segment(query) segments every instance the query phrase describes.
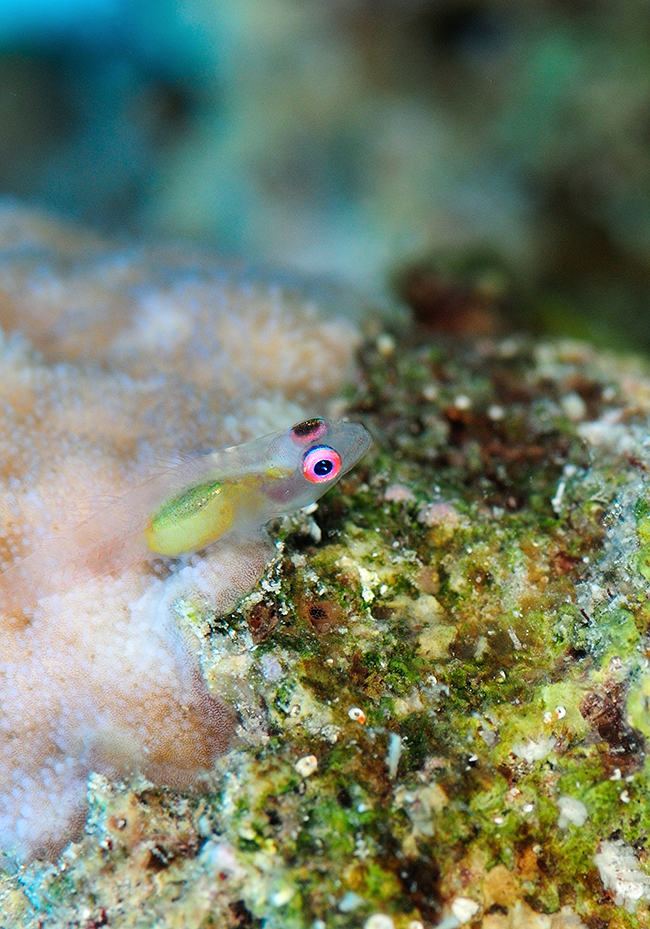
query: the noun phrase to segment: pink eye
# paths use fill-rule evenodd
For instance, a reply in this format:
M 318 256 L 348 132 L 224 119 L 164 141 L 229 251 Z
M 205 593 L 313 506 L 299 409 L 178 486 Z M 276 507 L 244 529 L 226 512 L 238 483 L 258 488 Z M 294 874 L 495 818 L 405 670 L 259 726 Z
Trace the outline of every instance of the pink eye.
M 302 467 L 302 473 L 306 480 L 315 483 L 330 481 L 337 477 L 341 469 L 341 457 L 333 448 L 326 446 L 316 446 L 308 451 L 303 458 Z

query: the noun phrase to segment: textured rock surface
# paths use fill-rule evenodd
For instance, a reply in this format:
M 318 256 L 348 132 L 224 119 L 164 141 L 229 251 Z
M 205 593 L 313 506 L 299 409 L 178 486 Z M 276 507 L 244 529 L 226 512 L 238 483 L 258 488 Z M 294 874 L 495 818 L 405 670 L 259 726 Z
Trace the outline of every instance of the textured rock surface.
M 649 433 L 650 369 L 642 362 L 605 356 L 581 345 L 540 343 L 519 339 L 442 343 L 415 335 L 398 343 L 384 334 L 367 342 L 361 355 L 361 381 L 348 399 L 351 415 L 364 420 L 376 437 L 374 452 L 320 504 L 317 513 L 282 525 L 283 554 L 233 612 L 222 615 L 190 590 L 175 605 L 179 624 L 197 635 L 204 679 L 239 713 L 239 742 L 218 760 L 203 794 L 162 790 L 136 777 L 115 781 L 98 772 L 89 777 L 87 835 L 66 849 L 55 865 L 35 861 L 5 878 L 0 903 L 7 926 L 266 927 L 270 929 L 414 929 L 470 923 L 492 929 L 647 926 L 650 771 L 645 741 L 650 736 L 647 584 L 650 577 Z M 120 457 L 114 471 L 123 482 L 149 458 L 137 449 L 156 445 L 145 418 L 133 420 L 129 456 Z M 187 442 L 195 420 L 183 413 L 175 434 Z M 70 430 L 85 408 L 85 393 L 65 420 Z M 55 480 L 67 458 L 59 454 L 49 480 Z M 139 382 L 123 376 L 127 396 Z M 47 372 L 75 371 L 77 366 L 56 365 Z M 160 434 L 174 448 L 174 427 Z M 103 473 L 90 454 L 90 475 Z M 90 398 L 98 373 L 88 373 Z M 37 436 L 42 417 L 29 430 Z

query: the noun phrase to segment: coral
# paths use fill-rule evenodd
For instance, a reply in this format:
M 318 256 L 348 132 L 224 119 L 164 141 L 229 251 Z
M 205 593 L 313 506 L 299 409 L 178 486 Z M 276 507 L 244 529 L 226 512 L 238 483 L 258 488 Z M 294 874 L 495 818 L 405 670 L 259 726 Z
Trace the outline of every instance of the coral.
M 136 379 L 167 376 L 178 381 L 179 392 L 200 391 L 224 419 L 237 417 L 239 424 L 230 421 L 218 439 L 234 441 L 250 437 L 260 426 L 242 423 L 242 405 L 254 411 L 283 401 L 295 420 L 297 408 L 286 405 L 288 399 L 319 407 L 323 399 L 342 387 L 351 374 L 354 351 L 359 341 L 358 323 L 364 316 L 363 304 L 332 286 L 308 289 L 284 286 L 282 278 L 259 278 L 252 270 L 215 261 L 213 254 L 179 248 L 117 247 L 101 239 L 43 215 L 0 203 L 0 320 L 6 330 L 28 332 L 30 341 L 49 363 L 62 361 L 114 367 Z M 277 418 L 269 411 L 266 418 L 275 425 Z
M 475 341 L 432 340 L 425 332 L 398 336 L 375 332 L 362 346 L 356 383 L 344 392 L 350 415 L 364 421 L 376 439 L 373 449 L 313 511 L 281 521 L 275 558 L 254 588 L 255 569 L 211 603 L 211 558 L 198 559 L 170 579 L 137 572 L 57 596 L 82 598 L 87 612 L 107 619 L 116 611 L 106 592 L 141 589 L 140 610 L 164 590 L 162 613 L 183 636 L 195 640 L 202 679 L 234 712 L 237 741 L 214 761 L 201 791 L 156 786 L 139 776 L 96 771 L 89 776 L 86 835 L 66 847 L 56 862 L 34 861 L 6 875 L 0 903 L 3 921 L 29 929 L 53 927 L 259 927 L 270 929 L 348 929 L 480 926 L 484 929 L 611 927 L 637 929 L 649 925 L 648 858 L 650 768 L 647 757 L 649 681 L 647 584 L 650 573 L 649 453 L 650 367 L 636 358 L 611 356 L 579 343 L 483 336 Z M 57 464 L 43 472 L 55 490 L 48 497 L 32 454 L 33 490 L 13 480 L 21 529 L 33 517 L 41 535 L 53 531 L 74 480 L 88 494 L 79 462 L 68 472 L 55 429 L 85 421 L 85 399 L 32 426 Z M 118 377 L 135 413 L 130 442 L 113 450 L 109 440 L 83 463 L 94 484 L 100 483 L 104 459 L 114 464 L 102 480 L 121 489 L 147 466 L 157 437 L 143 411 L 156 391 L 167 415 L 159 380 Z M 89 404 L 103 384 L 108 404 L 116 373 L 51 357 L 41 364 L 10 339 L 18 378 L 5 377 L 14 407 L 34 389 L 35 378 L 84 377 Z M 180 443 L 199 430 L 184 407 L 174 425 Z M 139 648 L 165 633 L 152 622 Z M 104 428 L 121 435 L 113 417 Z M 232 553 L 233 576 L 243 563 Z
M 208 257 L 131 248 L 122 252 L 37 215 L 5 207 L 0 218 L 0 321 L 9 333 L 18 322 L 41 354 L 17 335 L 4 337 L 0 349 L 0 450 L 1 567 L 7 571 L 0 667 L 2 694 L 0 709 L 0 846 L 22 858 L 43 849 L 56 852 L 83 820 L 87 774 L 93 769 L 107 775 L 138 771 L 158 783 L 187 787 L 223 751 L 233 730 L 233 715 L 206 689 L 199 672 L 193 628 L 178 621 L 177 601 L 190 589 L 218 615 L 250 589 L 274 551 L 266 542 L 224 541 L 168 579 L 166 563 L 137 559 L 114 574 L 86 572 L 83 549 L 68 544 L 73 528 L 96 512 L 97 517 L 83 525 L 93 544 L 109 545 L 103 507 L 160 468 L 161 460 L 216 447 L 301 419 L 306 405 L 317 402 L 320 410 L 349 375 L 358 330 L 354 324 L 320 313 L 315 302 L 260 282 L 249 286 L 210 264 Z M 21 583 L 13 583 L 16 563 L 31 569 Z

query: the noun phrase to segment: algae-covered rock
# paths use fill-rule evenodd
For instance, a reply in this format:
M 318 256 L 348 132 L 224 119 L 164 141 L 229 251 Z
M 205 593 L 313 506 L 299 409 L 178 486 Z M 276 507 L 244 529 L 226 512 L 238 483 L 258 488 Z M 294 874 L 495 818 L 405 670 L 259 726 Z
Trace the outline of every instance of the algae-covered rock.
M 30 927 L 262 927 L 284 929 L 396 929 L 473 924 L 489 929 L 646 926 L 650 910 L 648 717 L 650 712 L 647 585 L 650 539 L 650 368 L 642 361 L 601 354 L 584 345 L 517 338 L 435 342 L 417 332 L 395 339 L 384 334 L 366 341 L 345 400 L 349 417 L 363 421 L 375 437 L 372 451 L 313 511 L 276 526 L 277 556 L 258 584 L 229 614 L 219 615 L 189 589 L 174 605 L 178 624 L 197 638 L 204 681 L 238 712 L 237 740 L 217 761 L 203 791 L 161 789 L 135 775 L 117 781 L 95 772 L 88 782 L 89 814 L 84 838 L 68 846 L 56 862 L 9 866 L 0 898 L 1 924 Z

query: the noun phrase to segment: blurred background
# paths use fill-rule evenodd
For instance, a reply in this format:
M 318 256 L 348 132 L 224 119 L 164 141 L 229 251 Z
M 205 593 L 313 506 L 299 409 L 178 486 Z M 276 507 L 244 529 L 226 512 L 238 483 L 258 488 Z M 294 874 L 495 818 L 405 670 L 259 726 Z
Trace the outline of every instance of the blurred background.
M 255 262 L 348 281 L 374 293 L 398 293 L 430 327 L 476 333 L 517 325 L 589 338 L 614 347 L 650 348 L 650 8 L 648 0 L 163 0 L 2 0 L 0 7 L 0 192 L 78 219 L 98 229 L 140 236 L 195 239 Z

